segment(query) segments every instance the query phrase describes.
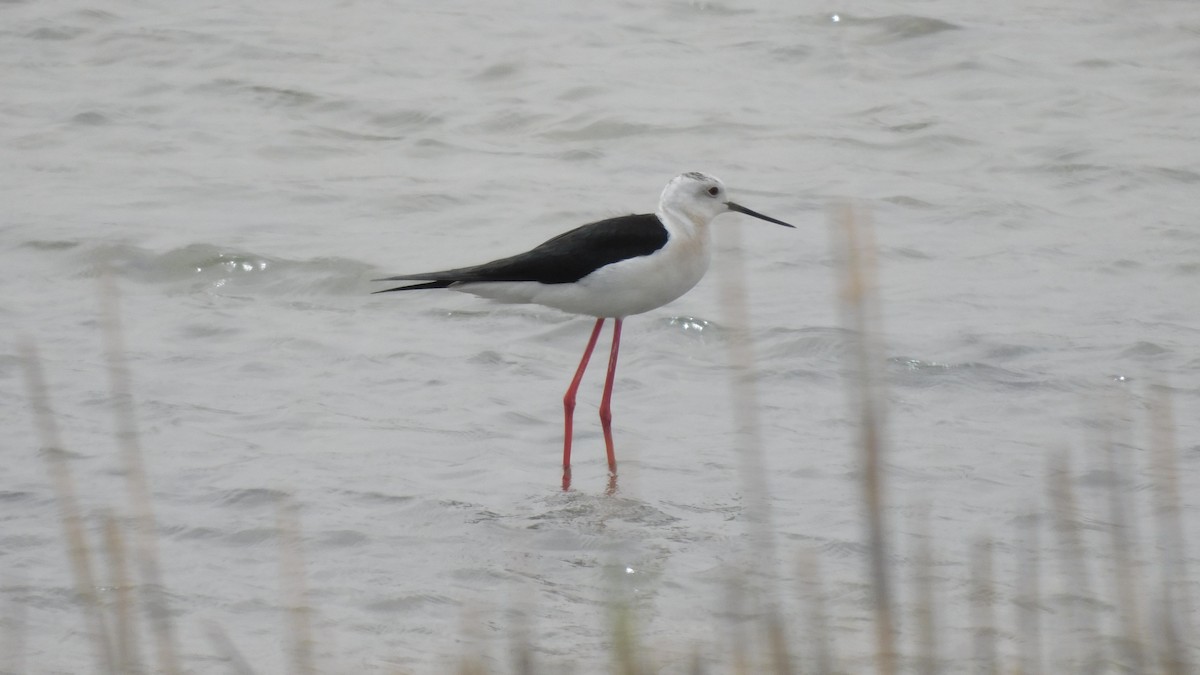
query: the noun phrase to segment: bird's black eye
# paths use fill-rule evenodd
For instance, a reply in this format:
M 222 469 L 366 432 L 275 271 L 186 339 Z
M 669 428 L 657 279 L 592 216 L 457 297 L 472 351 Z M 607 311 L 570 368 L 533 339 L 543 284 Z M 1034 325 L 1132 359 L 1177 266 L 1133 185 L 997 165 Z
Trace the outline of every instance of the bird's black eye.
M 709 195 L 715 197 L 719 195 L 720 189 L 715 186 L 708 188 L 707 192 Z

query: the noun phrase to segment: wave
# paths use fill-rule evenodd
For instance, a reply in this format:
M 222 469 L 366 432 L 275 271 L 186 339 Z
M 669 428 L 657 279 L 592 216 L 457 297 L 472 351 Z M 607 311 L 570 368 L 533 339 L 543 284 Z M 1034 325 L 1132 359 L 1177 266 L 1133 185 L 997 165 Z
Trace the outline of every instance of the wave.
M 129 244 L 118 244 L 30 241 L 25 247 L 53 253 L 70 251 L 72 255 L 63 257 L 62 264 L 75 270 L 74 276 L 97 277 L 110 268 L 118 278 L 134 283 L 161 286 L 169 293 L 188 293 L 206 290 L 226 294 L 251 293 L 277 295 L 303 294 L 354 295 L 365 294 L 372 290 L 370 280 L 384 275 L 377 268 L 359 261 L 336 257 L 321 257 L 304 260 L 287 259 L 229 247 L 198 243 L 163 251 L 155 251 Z

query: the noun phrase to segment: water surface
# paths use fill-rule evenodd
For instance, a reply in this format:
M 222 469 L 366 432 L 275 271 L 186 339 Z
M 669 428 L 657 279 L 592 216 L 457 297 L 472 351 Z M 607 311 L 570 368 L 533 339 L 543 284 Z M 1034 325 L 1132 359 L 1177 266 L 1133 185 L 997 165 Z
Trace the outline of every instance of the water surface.
M 1018 519 L 1045 499 L 1048 456 L 1070 447 L 1078 473 L 1095 475 L 1101 422 L 1131 419 L 1127 441 L 1140 468 L 1127 477 L 1143 522 L 1149 512 L 1146 414 L 1152 384 L 1169 386 L 1183 466 L 1179 478 L 1194 535 L 1200 456 L 1200 293 L 1197 37 L 1200 19 L 1191 1 L 1016 3 L 1000 8 L 940 1 L 818 5 L 792 2 L 534 3 L 382 3 L 5 3 L 1 9 L 0 264 L 0 412 L 6 432 L 1 556 L 7 616 L 23 616 L 26 662 L 40 672 L 74 672 L 91 664 L 49 481 L 35 441 L 14 347 L 20 334 L 37 341 L 90 525 L 104 509 L 129 510 L 116 449 L 99 319 L 98 278 L 106 260 L 115 269 L 171 607 L 188 669 L 203 673 L 218 666 L 203 626 L 215 622 L 263 672 L 286 664 L 275 503 L 286 493 L 298 502 L 321 663 L 333 670 L 438 672 L 474 634 L 503 663 L 513 609 L 527 613 L 540 662 L 596 673 L 608 660 L 607 600 L 622 586 L 636 594 L 642 640 L 678 671 L 692 648 L 721 659 L 731 580 L 753 555 L 730 386 L 730 318 L 720 303 L 721 261 L 744 257 L 761 429 L 783 593 L 794 591 L 801 553 L 821 553 L 833 628 L 850 657 L 866 654 L 858 467 L 826 207 L 848 197 L 871 212 L 878 242 L 890 418 L 890 503 L 897 575 L 909 575 L 913 510 L 928 503 L 946 602 L 960 607 L 967 593 L 967 548 L 976 536 L 996 537 L 1003 594 L 1011 592 Z M 724 242 L 715 273 L 676 303 L 628 321 L 614 404 L 621 485 L 609 498 L 596 415 L 603 369 L 596 365 L 580 389 L 574 492 L 559 493 L 560 401 L 592 322 L 533 307 L 502 307 L 453 293 L 369 296 L 374 276 L 469 264 L 521 251 L 571 226 L 601 217 L 652 210 L 667 179 L 689 169 L 721 175 L 738 201 L 801 226 L 796 232 L 729 215 L 717 227 L 742 230 L 738 246 Z M 967 637 L 969 621 L 948 610 L 949 637 Z M 1189 587 L 1197 594 L 1195 538 Z

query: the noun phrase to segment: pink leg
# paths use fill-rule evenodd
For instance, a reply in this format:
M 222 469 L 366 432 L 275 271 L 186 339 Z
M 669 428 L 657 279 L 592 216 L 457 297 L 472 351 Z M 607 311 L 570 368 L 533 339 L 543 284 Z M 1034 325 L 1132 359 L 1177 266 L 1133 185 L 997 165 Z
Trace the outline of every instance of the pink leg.
M 576 394 L 596 343 L 605 319 L 600 317 L 596 322 L 572 382 L 563 399 L 565 414 L 564 447 L 563 458 L 563 490 L 569 489 L 570 475 L 570 462 L 573 428 L 573 414 L 576 403 Z
M 616 464 L 611 427 L 612 416 L 611 411 L 611 398 L 615 376 L 623 320 L 617 317 L 614 321 L 613 338 L 606 380 L 601 405 L 599 410 L 606 446 L 610 475 L 616 476 Z

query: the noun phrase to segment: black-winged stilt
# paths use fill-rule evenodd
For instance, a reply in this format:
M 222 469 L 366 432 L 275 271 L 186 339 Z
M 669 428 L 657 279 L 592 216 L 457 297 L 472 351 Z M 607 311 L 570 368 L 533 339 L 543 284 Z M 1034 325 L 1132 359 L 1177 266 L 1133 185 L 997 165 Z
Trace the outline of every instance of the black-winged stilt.
M 610 475 L 616 477 L 616 464 L 611 427 L 611 399 L 623 320 L 628 316 L 643 313 L 677 299 L 698 283 L 709 267 L 712 247 L 709 226 L 716 217 L 731 210 L 787 227 L 795 227 L 727 200 L 726 190 L 719 178 L 693 171 L 673 178 L 663 190 L 656 213 L 622 216 L 586 224 L 557 236 L 524 253 L 474 266 L 427 273 L 398 275 L 375 281 L 425 281 L 375 292 L 446 288 L 508 303 L 534 303 L 576 314 L 597 317 L 579 365 L 564 398 L 565 420 L 563 462 L 563 487 L 569 488 L 573 417 L 576 393 L 606 318 L 614 319 L 613 337 L 607 374 L 599 411 L 605 441 Z

